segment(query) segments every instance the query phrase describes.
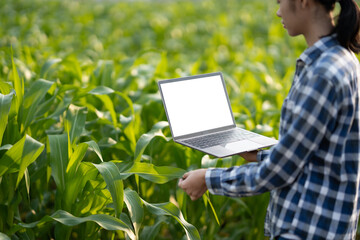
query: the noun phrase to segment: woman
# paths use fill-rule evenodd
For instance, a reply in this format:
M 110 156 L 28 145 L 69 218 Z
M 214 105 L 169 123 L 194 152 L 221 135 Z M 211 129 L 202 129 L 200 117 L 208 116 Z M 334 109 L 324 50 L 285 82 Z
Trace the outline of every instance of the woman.
M 304 35 L 308 47 L 297 61 L 295 75 L 291 89 L 283 104 L 281 114 L 279 143 L 269 150 L 241 154 L 246 160 L 258 162 L 225 169 L 220 168 L 196 170 L 186 173 L 179 182 L 179 186 L 195 201 L 207 190 L 214 194 L 236 197 L 254 195 L 269 191 L 271 195 L 265 225 L 265 234 L 273 239 L 355 239 L 360 205 L 359 197 L 360 177 L 360 130 L 359 93 L 360 65 L 354 54 L 360 52 L 360 10 L 354 0 L 340 0 L 341 11 L 335 25 L 333 14 L 336 0 L 279 0 L 279 9 L 277 13 L 290 36 Z

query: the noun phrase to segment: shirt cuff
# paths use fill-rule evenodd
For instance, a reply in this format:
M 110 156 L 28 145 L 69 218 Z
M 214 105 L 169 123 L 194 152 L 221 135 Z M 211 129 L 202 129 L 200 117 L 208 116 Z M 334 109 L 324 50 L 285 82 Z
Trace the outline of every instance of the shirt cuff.
M 269 154 L 271 152 L 268 150 L 262 150 L 264 151 L 259 151 L 257 154 L 257 160 L 258 162 L 262 162 Z
M 207 187 L 210 193 L 216 195 L 224 195 L 224 192 L 221 186 L 221 176 L 224 170 L 223 168 L 208 168 L 206 172 L 205 179 Z

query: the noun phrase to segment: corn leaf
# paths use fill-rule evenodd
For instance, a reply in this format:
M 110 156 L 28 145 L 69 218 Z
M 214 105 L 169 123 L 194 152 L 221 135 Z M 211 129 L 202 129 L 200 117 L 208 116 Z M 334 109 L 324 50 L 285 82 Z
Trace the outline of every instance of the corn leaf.
M 166 183 L 174 179 L 176 179 L 181 178 L 186 171 L 182 169 L 169 166 L 161 166 L 159 167 L 149 163 L 145 163 L 135 162 L 133 166 L 128 172 L 129 173 L 136 174 L 145 179 L 155 183 L 162 184 Z
M 51 87 L 54 83 L 43 79 L 42 79 L 35 81 L 31 86 L 29 90 L 25 95 L 24 97 L 23 108 L 23 112 L 20 112 L 21 126 L 21 132 L 25 131 L 30 124 L 34 121 L 36 116 L 36 112 L 39 110 L 38 107 L 43 100 L 46 94 Z
M 157 66 L 155 71 L 155 75 L 163 76 L 163 74 L 167 72 L 168 65 L 167 54 L 165 51 L 161 53 L 161 60 Z
M 134 226 L 136 236 L 138 236 L 141 225 L 144 218 L 144 210 L 142 201 L 138 194 L 134 191 L 128 188 L 124 190 L 124 200 L 127 206 L 129 213 L 130 213 L 130 217 Z
M 178 221 L 185 231 L 188 240 L 193 240 L 200 239 L 200 237 L 199 233 L 196 228 L 185 220 L 181 212 L 174 204 L 170 202 L 166 203 L 152 204 L 149 203 L 144 200 L 142 200 L 144 204 L 151 213 L 158 216 L 163 216 L 163 215 L 172 217 L 177 221 Z
M 39 156 L 43 150 L 45 146 L 41 143 L 27 135 L 26 134 L 24 145 L 21 153 L 21 159 L 18 176 L 16 184 L 16 188 L 17 188 L 28 166 L 36 160 Z M 28 183 L 28 182 L 29 181 L 25 182 Z
M 13 88 L 9 83 L 2 81 L 0 81 L 0 93 L 4 94 L 5 95 L 10 94 L 13 89 Z
M 107 95 L 97 95 L 97 99 L 98 97 L 102 102 L 103 103 L 105 108 L 109 111 L 111 118 L 112 121 L 115 128 L 116 128 L 118 123 L 115 108 L 112 99 Z
M 115 207 L 115 211 L 116 217 L 119 217 L 121 213 L 123 208 L 124 196 L 124 189 L 123 182 L 121 179 L 120 173 L 118 169 L 114 163 L 112 162 L 104 162 L 100 164 L 94 164 L 94 165 L 98 170 L 103 177 L 111 194 Z
M 5 234 L 0 232 L 0 239 L 5 240 L 9 240 L 12 239 Z
M 42 100 L 37 107 L 36 113 L 35 116 L 36 119 L 43 117 L 46 115 L 48 115 L 50 109 L 52 109 L 55 104 L 56 106 L 56 101 L 60 96 L 58 95 L 59 91 L 57 89 L 57 84 L 53 84 L 50 88 L 47 93 L 50 97 Z
M 86 118 L 87 112 L 87 108 L 85 107 L 78 107 L 74 105 L 70 105 L 67 112 L 66 113 L 66 120 L 68 124 L 66 124 L 67 128 L 67 132 L 69 133 L 70 139 L 70 144 L 73 145 L 78 138 L 79 138 L 82 133 L 84 129 Z
M 135 151 L 136 141 L 135 130 L 136 132 L 135 126 L 135 122 L 136 122 L 134 106 L 132 101 L 126 94 L 119 92 L 115 92 L 117 95 L 124 99 L 127 104 L 130 111 L 130 116 L 127 117 L 132 120 L 126 126 L 124 130 L 124 132 L 126 136 L 130 142 L 130 144 L 132 151 Z
M 66 172 L 70 179 L 75 175 L 78 168 L 86 153 L 89 148 L 95 151 L 98 156 L 103 163 L 103 161 L 102 156 L 99 148 L 96 142 L 92 141 L 88 141 L 90 142 L 85 142 L 80 144 L 76 146 L 69 160 L 69 162 L 67 166 Z
M 145 226 L 141 232 L 140 239 L 143 240 L 152 240 L 156 239 L 156 238 L 159 234 L 160 229 L 161 227 L 161 223 L 165 222 L 166 221 L 166 217 L 158 217 L 153 225 L 149 226 Z
M 79 165 L 75 167 L 76 166 L 71 167 L 69 173 L 67 170 L 66 178 L 65 193 L 63 198 L 64 200 L 64 209 L 62 210 L 72 211 L 75 206 L 75 202 L 79 195 L 83 190 L 87 182 L 95 179 L 98 173 L 97 169 L 90 163 L 87 162 L 80 162 Z M 85 152 L 87 148 L 86 143 L 80 147 L 82 149 L 86 147 Z M 73 155 L 79 150 L 75 150 Z M 82 157 L 83 156 L 79 156 L 80 160 L 81 161 Z
M 135 174 L 145 179 L 155 183 L 162 184 L 166 183 L 174 179 L 181 178 L 186 171 L 182 169 L 174 167 L 168 166 L 156 166 L 150 163 L 136 162 L 114 162 L 121 173 L 119 176 L 121 179 L 125 179 L 130 176 Z
M 42 151 L 44 147 L 41 143 L 30 137 L 30 136 L 26 135 L 9 149 L 0 160 L 0 177 L 6 173 L 19 172 L 18 175 L 16 186 L 17 187 L 20 181 L 24 175 L 25 170 L 31 163 L 35 161 Z
M 145 205 L 150 212 L 158 217 L 165 216 L 170 216 L 177 220 L 181 225 L 185 231 L 188 239 L 200 239 L 200 236 L 196 228 L 185 220 L 181 212 L 174 204 L 169 202 L 167 203 L 151 204 L 140 198 L 136 192 L 127 188 L 124 193 L 125 197 L 125 201 L 129 210 L 132 221 L 135 227 L 135 232 L 138 237 L 138 230 L 143 219 L 144 215 L 143 204 Z M 160 221 L 157 222 L 157 226 L 153 229 L 148 230 L 149 234 L 146 239 L 152 239 L 152 233 L 156 233 L 163 219 L 160 218 Z
M 50 164 L 52 171 L 52 173 L 51 173 L 54 178 L 55 182 L 60 193 L 64 193 L 65 187 L 65 179 L 66 171 L 69 159 L 68 158 L 68 138 L 67 134 L 64 134 L 60 135 L 48 135 L 50 150 Z
M 220 227 L 220 222 L 218 218 L 217 214 L 212 204 L 209 196 L 209 192 L 208 191 L 203 195 L 203 199 L 205 203 L 206 202 L 209 204 L 212 211 L 216 220 L 216 221 Z
M 10 92 L 12 93 L 6 95 L 0 94 L 0 147 L 2 142 L 4 132 L 6 128 L 8 121 L 8 117 L 10 110 L 12 99 L 13 99 L 14 91 Z
M 89 141 L 84 143 L 88 144 L 89 148 L 95 152 L 101 161 L 102 162 L 104 162 L 100 149 L 98 145 L 95 141 Z
M 81 143 L 75 147 L 74 151 L 71 156 L 68 163 L 66 171 L 67 175 L 71 176 L 70 177 L 74 175 L 77 169 L 85 155 L 88 148 L 88 145 L 85 143 Z
M 93 165 L 89 163 L 81 163 L 88 149 L 95 149 L 94 151 L 98 153 L 99 158 L 103 161 L 98 145 L 93 141 L 89 141 L 91 142 L 82 143 L 76 146 L 73 153 L 70 158 L 66 171 L 66 184 L 64 198 L 64 209 L 71 211 L 74 203 L 77 197 L 79 192 L 83 189 L 87 181 L 90 180 L 95 179 L 97 172 Z
M 94 84 L 96 85 L 111 86 L 112 84 L 112 78 L 111 78 L 114 67 L 114 65 L 113 61 L 109 60 L 100 60 L 98 63 L 97 67 L 94 72 L 93 76 L 92 76 L 94 81 L 95 80 Z
M 114 91 L 114 90 L 108 87 L 104 86 L 100 86 L 95 88 L 90 91 L 89 90 L 89 94 L 96 95 L 107 95 L 115 92 Z
M 30 200 L 30 194 L 29 196 L 30 192 L 30 177 L 29 172 L 27 167 L 24 173 L 25 182 L 27 193 Z
M 9 144 L 8 144 L 5 145 L 0 147 L 0 151 L 2 151 L 6 150 L 6 151 L 10 149 L 13 145 Z
M 134 158 L 135 160 L 133 161 L 139 162 L 141 159 L 141 157 L 149 143 L 156 137 L 160 137 L 168 141 L 171 139 L 166 137 L 165 136 L 161 130 L 168 126 L 168 123 L 164 121 L 162 121 L 157 123 L 153 126 L 153 127 L 150 132 L 146 133 L 141 136 L 136 144 L 136 146 Z
M 107 96 L 115 91 L 113 89 L 103 86 L 90 90 L 92 91 L 89 91 L 89 94 L 95 95 L 98 98 L 103 102 L 104 106 L 109 112 L 111 116 L 114 127 L 117 127 L 117 120 L 116 113 L 113 102 L 109 96 Z
M 47 77 L 47 73 L 48 73 L 51 67 L 58 63 L 62 61 L 60 58 L 54 58 L 56 59 L 51 59 L 47 60 L 41 68 L 40 73 L 40 78 L 45 78 Z
M 21 80 L 17 71 L 16 66 L 13 57 L 12 47 L 11 49 L 11 55 L 12 67 L 13 79 L 14 87 L 16 94 L 16 111 L 19 111 L 20 106 L 22 105 L 24 93 L 24 84 L 23 80 Z
M 71 227 L 87 222 L 94 222 L 103 228 L 107 230 L 115 231 L 118 230 L 126 232 L 131 239 L 135 239 L 135 236 L 131 227 L 121 220 L 112 216 L 103 214 L 98 214 L 92 215 L 85 217 L 76 217 L 71 214 L 63 210 L 59 210 L 50 216 L 45 216 L 39 221 L 34 222 L 26 224 L 27 223 L 19 223 L 18 226 L 25 228 L 33 228 L 44 224 L 50 222 L 55 221 Z
M 72 100 L 72 98 L 68 97 L 64 97 L 60 103 L 56 105 L 56 109 L 47 117 L 50 118 L 55 118 L 59 117 L 59 115 L 63 114 L 63 112 L 67 110 L 70 105 Z

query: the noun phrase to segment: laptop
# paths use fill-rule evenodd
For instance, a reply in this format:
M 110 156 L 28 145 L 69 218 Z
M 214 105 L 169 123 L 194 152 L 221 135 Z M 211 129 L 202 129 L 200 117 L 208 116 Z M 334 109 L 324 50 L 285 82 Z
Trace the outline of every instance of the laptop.
M 256 150 L 268 147 L 275 145 L 278 141 L 274 139 L 237 127 L 233 115 L 230 102 L 223 77 L 221 72 L 205 74 L 166 80 L 158 81 L 158 85 L 169 124 L 173 140 L 178 143 L 216 157 L 225 157 L 244 152 Z

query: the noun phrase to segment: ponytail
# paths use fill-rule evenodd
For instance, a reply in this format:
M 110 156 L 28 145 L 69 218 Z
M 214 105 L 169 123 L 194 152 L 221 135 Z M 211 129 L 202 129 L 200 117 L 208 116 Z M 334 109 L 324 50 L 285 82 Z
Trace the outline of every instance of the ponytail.
M 355 1 L 356 0 L 338 0 L 341 7 L 341 11 L 339 15 L 335 31 L 337 34 L 337 39 L 342 46 L 356 53 L 360 53 L 360 33 L 359 35 L 360 27 L 360 11 L 359 7 Z

